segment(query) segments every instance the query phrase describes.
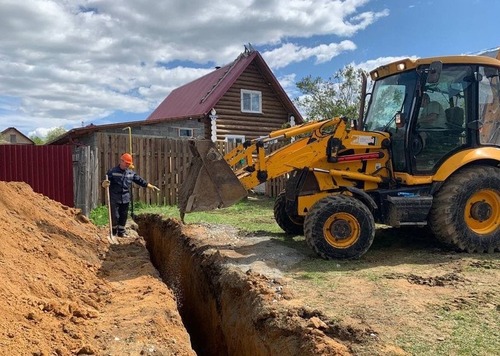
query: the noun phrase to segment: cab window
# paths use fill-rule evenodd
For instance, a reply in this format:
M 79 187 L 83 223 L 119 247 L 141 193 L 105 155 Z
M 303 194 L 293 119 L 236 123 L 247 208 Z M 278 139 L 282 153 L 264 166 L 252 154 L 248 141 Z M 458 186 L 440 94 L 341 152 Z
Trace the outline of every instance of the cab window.
M 479 121 L 479 139 L 481 144 L 486 145 L 500 145 L 500 90 L 499 73 L 498 69 L 489 67 L 480 67 L 479 70 L 479 111 L 478 115 Z
M 417 172 L 428 173 L 434 172 L 443 158 L 464 144 L 466 140 L 466 131 L 465 127 L 467 108 L 467 99 L 470 95 L 471 84 L 474 82 L 473 77 L 474 70 L 471 66 L 463 65 L 444 65 L 438 83 L 426 83 L 418 101 L 419 108 L 416 113 L 415 135 L 411 138 L 415 141 L 412 154 Z

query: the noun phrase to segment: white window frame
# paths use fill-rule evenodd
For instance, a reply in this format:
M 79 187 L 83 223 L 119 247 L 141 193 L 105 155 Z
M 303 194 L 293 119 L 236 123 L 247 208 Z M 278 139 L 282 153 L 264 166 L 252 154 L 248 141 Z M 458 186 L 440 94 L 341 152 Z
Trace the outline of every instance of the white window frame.
M 242 112 L 255 113 L 262 113 L 262 92 L 260 91 L 253 90 L 241 89 L 241 110 Z M 245 94 L 250 96 L 250 108 L 244 108 L 244 98 Z M 258 106 L 260 107 L 256 108 L 252 107 L 253 100 L 256 95 L 258 98 Z
M 229 142 L 237 144 L 245 142 L 245 136 L 243 135 L 226 135 L 225 138 L 225 142 Z
M 182 137 L 189 138 L 194 137 L 194 129 L 192 128 L 183 127 L 179 127 L 178 130 L 178 137 Z M 181 132 L 184 130 L 189 131 L 190 133 L 190 135 L 181 135 Z

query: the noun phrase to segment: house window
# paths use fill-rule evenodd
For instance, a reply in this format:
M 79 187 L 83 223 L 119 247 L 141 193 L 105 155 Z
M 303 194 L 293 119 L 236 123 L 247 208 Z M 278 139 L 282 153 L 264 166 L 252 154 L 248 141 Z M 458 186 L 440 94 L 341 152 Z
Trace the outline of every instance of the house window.
M 246 90 L 242 89 L 241 92 L 241 111 L 243 112 L 258 113 L 262 113 L 262 106 L 261 108 L 262 100 L 262 93 L 259 91 Z
M 243 143 L 245 140 L 245 136 L 243 135 L 226 135 L 225 140 L 226 142 L 231 143 L 236 145 L 239 144 Z
M 193 137 L 193 129 L 189 128 L 179 128 L 178 131 L 178 136 L 181 137 Z
M 15 134 L 11 134 L 10 137 L 10 143 L 17 143 L 17 136 Z

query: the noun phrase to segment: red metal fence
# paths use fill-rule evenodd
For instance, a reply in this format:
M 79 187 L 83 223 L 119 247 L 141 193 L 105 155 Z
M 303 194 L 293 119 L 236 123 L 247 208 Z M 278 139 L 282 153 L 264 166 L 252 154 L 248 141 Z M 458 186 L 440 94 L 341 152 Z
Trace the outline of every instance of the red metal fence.
M 52 199 L 70 207 L 74 207 L 73 184 L 73 175 L 72 146 L 44 146 L 22 145 L 0 145 L 0 181 L 22 181 L 28 183 L 34 191 L 42 194 Z

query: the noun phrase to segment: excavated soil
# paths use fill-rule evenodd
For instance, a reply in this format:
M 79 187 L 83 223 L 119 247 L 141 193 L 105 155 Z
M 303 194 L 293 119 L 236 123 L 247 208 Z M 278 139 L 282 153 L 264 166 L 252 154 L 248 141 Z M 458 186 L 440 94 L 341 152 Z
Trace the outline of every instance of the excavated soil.
M 0 316 L 0 355 L 195 355 L 177 309 L 174 293 L 162 282 L 157 271 L 152 265 L 142 239 L 128 238 L 119 245 L 110 246 L 106 239 L 106 231 L 98 229 L 84 216 L 74 209 L 69 208 L 36 193 L 26 183 L 10 183 L 0 182 Z

